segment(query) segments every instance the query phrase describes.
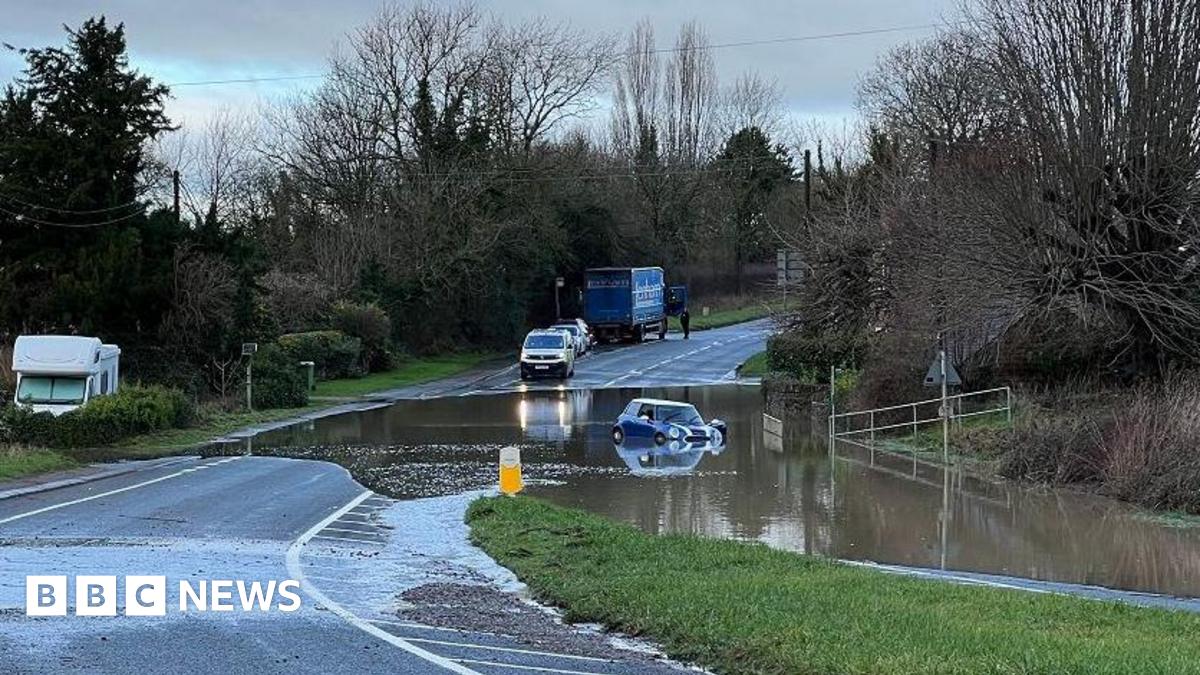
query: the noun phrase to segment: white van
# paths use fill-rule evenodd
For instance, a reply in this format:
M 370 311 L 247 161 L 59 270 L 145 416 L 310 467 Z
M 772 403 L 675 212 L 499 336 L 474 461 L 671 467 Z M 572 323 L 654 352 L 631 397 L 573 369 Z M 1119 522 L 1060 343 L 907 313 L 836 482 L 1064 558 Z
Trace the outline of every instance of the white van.
M 116 345 L 104 344 L 97 337 L 51 336 L 21 336 L 16 339 L 13 352 L 13 369 L 17 378 L 15 404 L 40 412 L 45 411 L 57 416 L 81 406 L 92 398 L 116 392 L 118 387 L 120 350 Z

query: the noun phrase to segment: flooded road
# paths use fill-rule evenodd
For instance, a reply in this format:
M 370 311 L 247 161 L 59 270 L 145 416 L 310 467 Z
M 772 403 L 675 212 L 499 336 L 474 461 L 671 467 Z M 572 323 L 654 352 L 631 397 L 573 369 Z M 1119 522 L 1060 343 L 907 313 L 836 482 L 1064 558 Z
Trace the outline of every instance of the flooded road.
M 822 434 L 815 437 L 793 428 L 781 444 L 763 438 L 761 390 L 753 386 L 713 386 L 528 392 L 399 402 L 389 407 L 316 420 L 303 426 L 266 433 L 227 450 L 328 459 L 345 464 L 362 484 L 398 498 L 454 494 L 495 485 L 497 449 L 510 443 L 521 447 L 528 492 L 563 505 L 583 508 L 631 523 L 651 533 L 678 532 L 763 542 L 779 548 L 840 558 L 927 568 L 988 573 L 1182 596 L 1200 596 L 1200 528 L 1171 527 L 1123 504 L 1085 494 L 1029 488 L 981 480 L 900 457 L 841 443 L 832 454 Z M 648 396 L 691 401 L 706 418 L 720 417 L 730 425 L 726 447 L 653 452 L 645 448 L 615 448 L 609 436 L 612 422 L 631 397 Z

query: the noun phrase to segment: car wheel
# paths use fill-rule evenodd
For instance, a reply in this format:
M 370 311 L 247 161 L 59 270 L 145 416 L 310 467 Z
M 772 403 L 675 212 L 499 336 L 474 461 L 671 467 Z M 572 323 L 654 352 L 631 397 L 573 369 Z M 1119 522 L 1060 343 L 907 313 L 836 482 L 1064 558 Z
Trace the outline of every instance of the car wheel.
M 617 426 L 612 429 L 612 438 L 615 444 L 619 445 L 623 443 L 625 437 L 624 432 L 622 428 Z
M 667 443 L 667 436 L 660 431 L 655 433 L 654 440 L 657 445 L 663 445 Z

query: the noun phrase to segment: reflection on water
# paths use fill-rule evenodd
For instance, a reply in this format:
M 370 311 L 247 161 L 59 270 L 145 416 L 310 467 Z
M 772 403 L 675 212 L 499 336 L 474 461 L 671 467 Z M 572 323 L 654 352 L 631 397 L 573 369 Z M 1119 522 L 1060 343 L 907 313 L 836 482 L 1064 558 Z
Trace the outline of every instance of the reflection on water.
M 1130 507 L 1094 496 L 993 482 L 859 446 L 839 444 L 832 453 L 823 436 L 813 437 L 789 423 L 782 438 L 764 433 L 759 389 L 731 385 L 651 390 L 545 391 L 505 395 L 401 402 L 385 408 L 319 420 L 312 425 L 265 434 L 254 441 L 254 451 L 333 459 L 347 465 L 362 482 L 400 496 L 438 494 L 495 485 L 498 447 L 520 444 L 529 492 L 562 504 L 589 509 L 636 525 L 650 532 L 681 532 L 761 541 L 780 548 L 844 558 L 926 567 L 977 571 L 1191 596 L 1200 596 L 1200 528 L 1171 528 L 1146 519 Z M 707 416 L 726 419 L 730 430 L 724 450 L 644 447 L 614 448 L 610 436 L 611 424 L 629 400 L 640 395 L 690 401 Z
M 651 440 L 629 439 L 622 444 L 613 446 L 614 451 L 627 466 L 631 475 L 639 477 L 656 476 L 682 476 L 691 474 L 702 459 L 707 455 L 718 455 L 723 449 L 722 445 L 709 443 L 700 444 L 675 441 L 659 446 Z

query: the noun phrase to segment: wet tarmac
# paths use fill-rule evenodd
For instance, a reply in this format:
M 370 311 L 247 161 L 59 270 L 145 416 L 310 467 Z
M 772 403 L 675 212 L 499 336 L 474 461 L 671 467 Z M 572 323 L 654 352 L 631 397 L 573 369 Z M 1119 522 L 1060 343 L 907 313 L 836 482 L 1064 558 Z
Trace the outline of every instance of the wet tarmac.
M 520 446 L 529 493 L 566 505 L 580 507 L 633 524 L 651 533 L 679 532 L 764 542 L 779 548 L 892 566 L 962 572 L 963 579 L 1024 578 L 1055 584 L 1074 584 L 1185 597 L 1200 597 L 1200 528 L 1175 526 L 1129 506 L 1092 495 L 983 480 L 904 457 L 847 444 L 831 453 L 823 435 L 811 436 L 799 423 L 789 422 L 784 440 L 763 435 L 761 391 L 756 386 L 718 385 L 645 389 L 543 390 L 458 398 L 400 401 L 391 406 L 312 421 L 299 427 L 269 432 L 226 451 L 331 459 L 348 467 L 356 479 L 371 489 L 399 498 L 451 495 L 495 486 L 498 448 L 511 444 Z M 627 402 L 638 395 L 692 401 L 706 418 L 720 417 L 729 423 L 729 439 L 723 447 L 615 447 L 610 439 L 611 423 Z

